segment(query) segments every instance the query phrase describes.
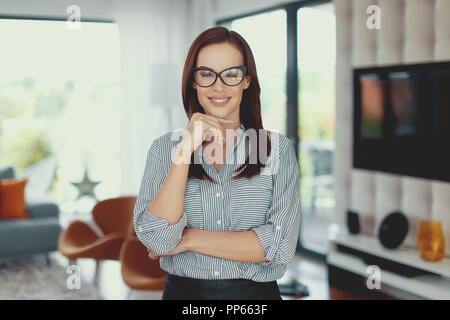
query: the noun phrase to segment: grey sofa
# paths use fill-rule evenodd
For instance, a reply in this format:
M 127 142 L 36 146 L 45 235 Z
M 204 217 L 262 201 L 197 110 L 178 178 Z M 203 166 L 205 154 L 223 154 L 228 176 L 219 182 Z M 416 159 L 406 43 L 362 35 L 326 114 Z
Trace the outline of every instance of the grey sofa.
M 40 254 L 45 254 L 47 259 L 47 263 L 49 263 L 48 253 L 57 250 L 57 243 L 61 228 L 59 221 L 59 207 L 50 198 L 32 200 L 26 198 L 26 210 L 31 219 L 0 219 L 0 259 Z M 13 167 L 4 167 L 0 169 L 0 179 L 11 179 L 15 178 L 15 171 Z

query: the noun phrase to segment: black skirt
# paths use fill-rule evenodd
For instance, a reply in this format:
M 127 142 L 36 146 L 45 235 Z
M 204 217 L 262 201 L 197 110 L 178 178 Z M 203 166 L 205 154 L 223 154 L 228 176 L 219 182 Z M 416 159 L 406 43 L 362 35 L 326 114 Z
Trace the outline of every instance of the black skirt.
M 163 293 L 162 300 L 282 300 L 277 283 L 276 281 L 264 282 L 256 282 L 251 280 L 243 279 L 210 280 L 189 278 L 168 274 Z

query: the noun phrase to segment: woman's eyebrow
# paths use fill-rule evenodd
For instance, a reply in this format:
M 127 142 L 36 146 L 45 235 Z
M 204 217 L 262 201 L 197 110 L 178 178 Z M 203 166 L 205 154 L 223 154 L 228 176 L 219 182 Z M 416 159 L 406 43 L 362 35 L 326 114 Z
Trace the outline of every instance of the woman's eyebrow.
M 215 71 L 216 72 L 218 72 L 229 69 L 234 67 L 235 66 L 230 66 L 223 69 L 219 71 L 217 71 L 214 69 L 210 67 L 204 66 L 203 65 L 196 68 L 204 68 Z
M 205 66 L 201 65 L 203 66 L 199 66 L 198 68 L 204 68 L 209 69 L 215 71 L 213 68 Z

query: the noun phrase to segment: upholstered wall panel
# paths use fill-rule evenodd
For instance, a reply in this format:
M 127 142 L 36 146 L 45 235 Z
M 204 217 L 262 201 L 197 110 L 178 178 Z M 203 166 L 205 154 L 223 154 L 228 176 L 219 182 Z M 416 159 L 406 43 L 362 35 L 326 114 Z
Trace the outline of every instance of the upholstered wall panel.
M 427 180 L 411 177 L 403 177 L 402 196 L 402 212 L 408 216 L 409 226 L 409 233 L 404 243 L 415 247 L 417 240 L 417 233 L 419 222 L 422 220 L 427 220 L 431 219 L 431 203 L 432 199 L 431 194 L 431 182 Z
M 433 220 L 441 221 L 442 226 L 445 237 L 446 243 L 446 252 L 450 254 L 450 184 L 441 182 L 432 182 L 432 213 L 431 215 Z
M 376 32 L 367 28 L 367 18 L 366 14 L 358 14 L 366 12 L 368 6 L 377 4 L 376 0 L 352 0 L 353 15 L 352 38 L 353 47 L 352 54 L 352 66 L 362 67 L 376 64 L 376 43 L 377 39 Z M 359 213 L 361 218 L 362 231 L 367 234 L 374 234 L 374 220 L 375 210 L 374 203 L 375 199 L 374 176 L 372 172 L 352 169 L 351 174 L 351 209 Z
M 433 60 L 434 44 L 435 39 L 434 34 L 434 16 L 435 0 L 405 0 L 405 42 L 403 55 L 405 63 L 424 62 Z
M 404 63 L 431 62 L 434 58 L 434 16 L 435 0 L 429 0 L 425 1 L 419 0 L 405 0 L 405 42 L 403 56 Z M 431 219 L 431 180 L 419 179 L 411 177 L 404 177 L 403 182 L 402 211 L 407 214 L 410 226 L 410 230 L 405 243 L 413 246 L 416 245 L 418 225 L 420 220 Z
M 352 72 L 354 67 L 382 65 L 405 64 L 438 61 L 450 61 L 450 0 L 334 0 L 336 12 L 337 34 L 336 150 L 334 162 L 336 185 L 336 220 L 344 229 L 347 210 L 351 209 L 361 214 L 363 225 L 363 233 L 372 235 L 377 233 L 381 221 L 390 213 L 399 210 L 406 214 L 410 223 L 410 229 L 404 244 L 413 247 L 417 246 L 417 233 L 420 220 L 435 219 L 442 222 L 446 240 L 446 253 L 450 255 L 450 183 L 352 168 L 352 127 L 353 116 L 352 112 L 353 92 Z M 369 30 L 366 25 L 368 15 L 367 10 L 368 5 L 378 5 L 381 10 L 381 29 Z
M 394 212 L 402 211 L 402 181 L 400 176 L 394 175 L 386 173 L 374 173 L 375 177 L 375 224 L 374 226 L 375 230 L 375 234 L 377 234 L 381 223 L 385 217 Z
M 382 29 L 376 31 L 377 35 L 377 64 L 382 65 L 397 64 L 402 62 L 403 58 L 404 34 L 404 0 L 378 0 L 378 6 L 383 9 L 381 13 L 382 15 Z
M 450 58 L 450 1 L 446 0 L 436 0 L 435 9 L 435 22 L 434 26 L 435 38 L 435 61 L 444 60 L 449 60 Z
M 362 170 L 357 170 L 353 169 L 351 175 L 351 210 L 358 213 L 360 215 L 361 229 L 364 234 L 372 235 L 375 234 L 374 224 L 375 222 L 375 194 L 374 175 L 370 172 Z
M 450 61 L 450 0 L 436 0 L 435 7 L 434 31 L 435 35 L 434 58 L 435 61 Z M 450 255 L 450 183 L 446 183 L 434 181 L 432 183 L 432 218 L 436 220 L 442 221 L 443 230 L 446 237 L 446 252 Z
M 352 62 L 353 66 L 363 66 L 367 65 L 369 66 L 375 64 L 376 60 L 376 37 L 377 31 L 368 29 L 367 26 L 367 14 L 365 14 L 368 6 L 377 4 L 377 1 L 373 0 L 352 0 L 353 16 L 352 39 L 353 43 L 352 58 Z
M 352 97 L 348 89 L 352 87 L 351 66 L 352 41 L 351 37 L 352 15 L 352 7 L 350 1 L 335 1 L 336 25 L 336 47 L 338 60 L 336 58 L 336 115 L 335 138 L 339 147 L 335 149 L 333 160 L 333 168 L 339 168 L 334 170 L 335 188 L 335 197 L 336 201 L 334 221 L 341 226 L 345 226 L 346 216 L 346 212 L 350 205 L 350 191 L 351 184 L 350 180 L 351 176 L 350 174 L 352 165 L 352 126 L 350 125 L 353 115 L 351 106 L 352 102 Z
M 382 28 L 376 31 L 377 37 L 377 58 L 376 65 L 389 65 L 402 63 L 403 57 L 404 35 L 404 0 L 378 0 L 377 4 L 382 10 Z M 374 172 L 375 180 L 374 187 L 375 191 L 375 235 L 379 231 L 380 224 L 385 217 L 393 212 L 401 210 L 402 188 L 402 180 L 401 176 L 386 173 Z

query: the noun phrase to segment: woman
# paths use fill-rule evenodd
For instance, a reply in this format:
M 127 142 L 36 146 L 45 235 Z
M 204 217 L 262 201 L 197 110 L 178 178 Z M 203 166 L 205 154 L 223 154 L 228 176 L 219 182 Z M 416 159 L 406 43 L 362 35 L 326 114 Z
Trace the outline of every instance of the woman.
M 184 134 L 174 138 L 175 133 L 168 133 L 155 139 L 148 152 L 146 165 L 134 211 L 134 221 L 137 237 L 147 248 L 150 258 L 159 260 L 162 269 L 168 272 L 162 299 L 281 299 L 276 280 L 283 276 L 294 254 L 298 238 L 300 218 L 298 165 L 294 150 L 287 137 L 279 133 L 263 130 L 260 109 L 260 91 L 254 59 L 248 44 L 239 34 L 222 27 L 215 27 L 205 31 L 196 38 L 188 53 L 183 74 L 182 92 L 184 106 L 189 122 Z

